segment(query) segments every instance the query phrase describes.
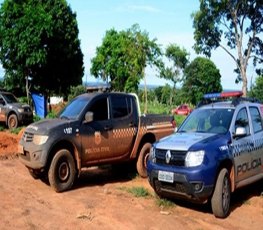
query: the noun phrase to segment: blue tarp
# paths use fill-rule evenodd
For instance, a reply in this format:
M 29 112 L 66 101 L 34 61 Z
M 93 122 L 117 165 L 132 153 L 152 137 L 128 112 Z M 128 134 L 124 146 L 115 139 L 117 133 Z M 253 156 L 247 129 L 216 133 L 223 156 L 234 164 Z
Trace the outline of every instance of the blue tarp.
M 31 94 L 33 101 L 34 106 L 36 115 L 40 117 L 41 118 L 45 118 L 47 114 L 47 101 L 45 97 L 39 94 L 33 93 L 31 93 Z

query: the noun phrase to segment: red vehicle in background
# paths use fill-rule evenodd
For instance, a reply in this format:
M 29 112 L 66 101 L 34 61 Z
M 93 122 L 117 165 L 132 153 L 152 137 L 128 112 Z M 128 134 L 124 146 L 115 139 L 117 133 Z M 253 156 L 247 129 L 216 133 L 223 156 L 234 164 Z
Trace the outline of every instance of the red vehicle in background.
M 191 113 L 192 111 L 192 110 L 187 104 L 183 104 L 179 106 L 174 109 L 171 110 L 172 114 L 183 115 L 187 115 Z

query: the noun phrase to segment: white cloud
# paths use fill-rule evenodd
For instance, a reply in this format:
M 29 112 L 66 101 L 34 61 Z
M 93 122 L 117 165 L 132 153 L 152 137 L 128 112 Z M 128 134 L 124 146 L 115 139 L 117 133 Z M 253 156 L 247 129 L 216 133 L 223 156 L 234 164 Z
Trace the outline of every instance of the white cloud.
M 117 6 L 116 11 L 121 12 L 138 12 L 138 11 L 142 12 L 157 13 L 161 12 L 161 10 L 152 6 L 148 5 L 122 5 L 118 7 Z

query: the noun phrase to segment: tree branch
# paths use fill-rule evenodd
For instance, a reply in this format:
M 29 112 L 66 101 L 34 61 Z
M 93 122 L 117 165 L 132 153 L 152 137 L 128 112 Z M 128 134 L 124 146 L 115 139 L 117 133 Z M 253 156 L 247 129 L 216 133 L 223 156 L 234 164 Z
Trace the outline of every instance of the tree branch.
M 237 63 L 237 59 L 235 57 L 228 49 L 227 51 L 227 48 L 220 44 L 219 46 L 228 54 L 229 54 L 232 59 Z

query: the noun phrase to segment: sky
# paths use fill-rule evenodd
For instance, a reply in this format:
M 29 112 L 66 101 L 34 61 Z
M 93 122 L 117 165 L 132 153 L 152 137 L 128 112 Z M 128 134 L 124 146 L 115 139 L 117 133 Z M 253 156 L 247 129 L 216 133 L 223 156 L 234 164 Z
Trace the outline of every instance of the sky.
M 81 42 L 81 48 L 84 55 L 84 60 L 85 74 L 82 81 L 99 81 L 90 75 L 91 60 L 95 55 L 96 47 L 101 45 L 107 30 L 114 29 L 118 31 L 130 29 L 133 24 L 139 24 L 141 31 L 146 31 L 149 35 L 149 39 L 157 39 L 157 43 L 160 44 L 163 51 L 170 44 L 176 44 L 185 49 L 190 53 L 190 62 L 197 56 L 192 48 L 194 44 L 192 21 L 191 14 L 199 9 L 199 0 L 67 0 L 73 12 L 77 13 L 77 17 L 79 32 L 79 38 Z M 221 83 L 224 89 L 230 89 L 241 90 L 242 84 L 235 84 L 235 80 L 236 76 L 233 72 L 235 65 L 234 61 L 226 53 L 221 50 L 212 51 L 211 59 L 220 71 L 221 77 Z M 146 80 L 147 84 L 162 85 L 169 82 L 156 77 L 157 72 L 150 68 L 146 68 Z M 248 77 L 248 82 L 254 79 L 252 75 Z M 0 0 L 0 4 L 4 1 Z M 0 70 L 0 78 L 1 76 L 1 68 Z

